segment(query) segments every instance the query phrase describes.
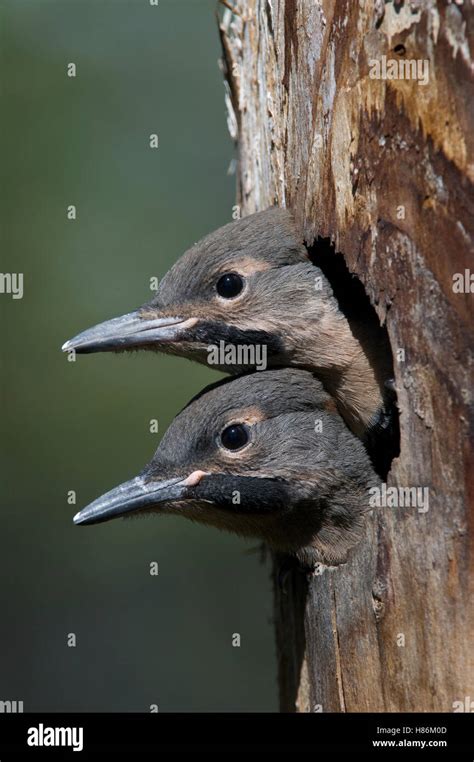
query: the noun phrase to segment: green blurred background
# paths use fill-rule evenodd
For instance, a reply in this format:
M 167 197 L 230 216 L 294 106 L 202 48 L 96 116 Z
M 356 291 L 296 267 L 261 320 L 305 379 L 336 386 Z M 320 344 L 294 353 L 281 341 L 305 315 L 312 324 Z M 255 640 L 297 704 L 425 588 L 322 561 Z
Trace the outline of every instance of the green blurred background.
M 170 517 L 117 522 L 91 527 L 73 527 L 72 516 L 79 508 L 118 483 L 135 475 L 150 458 L 170 420 L 197 391 L 218 377 L 211 369 L 161 355 L 90 355 L 71 362 L 59 351 L 63 341 L 90 325 L 138 306 L 150 297 L 149 277 L 162 275 L 191 243 L 230 219 L 236 179 L 227 172 L 235 151 L 226 129 L 223 82 L 217 64 L 220 51 L 213 0 L 160 0 L 157 8 L 142 0 L 1 0 L 2 113 L 2 272 L 24 272 L 24 299 L 0 295 L 2 315 L 2 459 L 0 700 L 23 700 L 25 711 L 146 711 L 155 703 L 161 711 L 272 711 L 278 709 L 269 568 L 246 550 L 256 545 Z M 148 433 L 151 418 L 159 419 L 160 435 Z M 67 221 L 66 207 L 77 206 L 77 221 Z M 149 148 L 149 134 L 159 133 L 159 149 Z M 77 65 L 76 79 L 65 75 L 69 61 Z M 76 633 L 77 647 L 67 647 L 67 633 Z M 69 489 L 77 492 L 77 505 L 66 503 Z M 241 633 L 241 648 L 232 647 L 232 633 Z M 158 561 L 159 576 L 150 576 L 149 564 Z

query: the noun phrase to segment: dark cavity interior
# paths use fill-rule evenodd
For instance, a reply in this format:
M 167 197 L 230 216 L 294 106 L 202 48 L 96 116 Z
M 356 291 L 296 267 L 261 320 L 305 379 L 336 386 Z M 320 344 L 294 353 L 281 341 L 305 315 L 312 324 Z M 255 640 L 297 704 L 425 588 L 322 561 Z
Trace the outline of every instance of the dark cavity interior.
M 348 321 L 355 336 L 364 344 L 367 334 L 376 338 L 378 346 L 384 347 L 390 362 L 389 377 L 394 380 L 393 365 L 393 355 L 386 325 L 382 325 L 361 281 L 349 271 L 343 255 L 336 251 L 329 238 L 318 237 L 312 245 L 307 247 L 310 259 L 323 273 L 330 283 L 341 310 Z M 370 432 L 365 443 L 375 469 L 381 478 L 385 480 L 390 470 L 392 460 L 399 455 L 400 449 L 399 416 L 395 391 L 389 384 L 385 390 L 386 408 L 390 415 L 390 424 Z

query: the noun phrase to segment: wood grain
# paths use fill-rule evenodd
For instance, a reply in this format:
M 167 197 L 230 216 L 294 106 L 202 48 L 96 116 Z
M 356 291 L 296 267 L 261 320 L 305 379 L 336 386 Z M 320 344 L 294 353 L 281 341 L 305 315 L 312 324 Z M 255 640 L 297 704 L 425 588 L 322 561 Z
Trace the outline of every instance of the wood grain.
M 414 508 L 380 508 L 367 524 L 367 536 L 347 564 L 307 580 L 295 571 L 283 591 L 276 585 L 275 609 L 282 711 L 453 711 L 453 703 L 474 695 L 472 652 L 472 553 L 474 474 L 472 448 L 474 423 L 472 406 L 473 294 L 453 292 L 453 275 L 473 266 L 474 95 L 472 62 L 474 13 L 473 5 L 438 2 L 334 2 L 323 0 L 233 0 L 220 22 L 227 80 L 229 116 L 238 144 L 239 201 L 243 215 L 275 205 L 292 207 L 308 245 L 319 236 L 329 237 L 363 285 L 382 322 L 386 321 L 394 355 L 401 430 L 401 451 L 388 476 L 387 485 L 429 488 L 429 510 L 424 513 Z M 371 61 L 386 59 L 428 61 L 429 81 L 370 78 Z

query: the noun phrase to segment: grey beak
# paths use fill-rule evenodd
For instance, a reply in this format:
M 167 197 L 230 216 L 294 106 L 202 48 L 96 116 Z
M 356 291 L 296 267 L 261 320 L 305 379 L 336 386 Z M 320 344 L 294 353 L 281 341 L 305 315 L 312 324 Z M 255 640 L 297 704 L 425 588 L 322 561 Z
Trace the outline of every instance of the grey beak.
M 62 347 L 63 352 L 74 350 L 78 353 L 88 353 L 106 351 L 113 351 L 146 345 L 152 343 L 164 343 L 176 341 L 182 332 L 197 322 L 195 318 L 186 319 L 179 317 L 147 318 L 143 316 L 139 309 L 119 317 L 101 323 L 79 334 L 65 343 Z
M 116 487 L 91 503 L 74 516 L 73 520 L 75 524 L 93 524 L 106 521 L 128 513 L 185 497 L 190 483 L 181 477 L 160 481 L 145 481 L 143 477 L 139 476 Z

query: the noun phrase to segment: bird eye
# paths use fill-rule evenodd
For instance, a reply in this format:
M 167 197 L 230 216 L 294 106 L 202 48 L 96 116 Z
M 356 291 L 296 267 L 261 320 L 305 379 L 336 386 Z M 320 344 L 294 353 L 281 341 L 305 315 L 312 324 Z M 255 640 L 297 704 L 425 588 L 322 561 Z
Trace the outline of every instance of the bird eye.
M 233 451 L 240 449 L 247 444 L 249 437 L 247 427 L 241 424 L 234 424 L 227 427 L 221 434 L 221 442 L 224 448 Z
M 234 298 L 242 291 L 243 285 L 243 280 L 241 276 L 236 273 L 226 273 L 219 278 L 216 285 L 217 293 L 222 297 L 227 299 Z

